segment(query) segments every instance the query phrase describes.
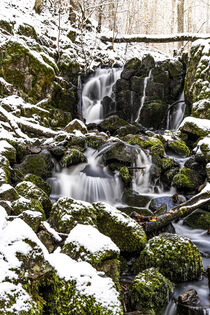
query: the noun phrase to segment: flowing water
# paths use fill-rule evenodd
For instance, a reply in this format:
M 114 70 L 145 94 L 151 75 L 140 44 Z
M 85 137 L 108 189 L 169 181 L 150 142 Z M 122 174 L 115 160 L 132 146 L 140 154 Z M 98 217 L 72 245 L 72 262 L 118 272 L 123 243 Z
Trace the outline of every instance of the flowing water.
M 152 68 L 149 72 L 149 74 L 147 78 L 146 76 L 144 80 L 143 95 L 141 99 L 139 108 L 136 120 L 137 123 L 140 117 L 141 111 L 143 107 L 145 101 L 146 95 L 146 90 L 148 82 L 151 78 L 152 70 Z
M 184 91 L 183 91 L 180 96 L 178 100 L 173 104 L 172 105 L 168 112 L 167 125 L 167 129 L 172 130 L 177 130 L 181 123 L 184 117 L 186 104 L 185 105 L 184 95 Z
M 103 69 L 99 68 L 89 80 L 84 84 L 82 94 L 82 114 L 87 123 L 99 123 L 104 117 L 103 107 L 102 102 L 105 96 L 112 97 L 112 90 L 113 86 L 120 77 L 122 70 L 121 68 L 115 68 Z

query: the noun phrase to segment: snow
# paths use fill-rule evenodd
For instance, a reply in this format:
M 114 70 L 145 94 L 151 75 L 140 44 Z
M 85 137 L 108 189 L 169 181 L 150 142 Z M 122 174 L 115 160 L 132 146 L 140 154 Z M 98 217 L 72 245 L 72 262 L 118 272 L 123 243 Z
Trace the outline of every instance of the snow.
M 2 184 L 0 187 L 0 194 L 4 193 L 9 190 L 11 189 L 15 189 L 9 184 Z
M 59 235 L 57 231 L 56 232 L 53 228 L 52 229 L 50 225 L 47 221 L 43 221 L 41 222 L 43 226 L 44 226 L 48 233 L 49 232 L 52 236 L 53 234 L 53 236 L 55 239 L 56 240 L 59 242 L 63 241 L 62 240 L 62 239 Z
M 118 253 L 120 253 L 119 249 L 115 244 L 109 237 L 104 235 L 98 231 L 95 227 L 88 225 L 77 224 L 71 231 L 67 239 L 66 238 L 65 244 L 72 243 L 77 246 L 78 249 L 82 246 L 87 250 L 93 254 L 97 254 L 98 252 L 111 251 Z
M 0 154 L 2 154 L 8 151 L 8 150 L 12 150 L 10 149 L 14 150 L 14 147 L 8 143 L 8 142 L 4 140 L 0 140 Z
M 1 205 L 0 208 L 0 231 L 5 227 L 7 223 L 6 219 L 7 217 L 7 213 L 3 207 Z
M 50 254 L 48 259 L 50 263 L 57 271 L 60 278 L 63 278 L 67 281 L 76 281 L 76 288 L 80 295 L 87 296 L 93 296 L 96 300 L 96 302 L 101 304 L 104 307 L 111 311 L 116 315 L 120 313 L 120 307 L 119 294 L 114 288 L 114 283 L 110 278 L 106 278 L 100 277 L 98 272 L 87 262 L 77 262 L 72 259 L 66 255 L 61 253 L 54 253 Z
M 190 123 L 196 125 L 198 128 L 204 130 L 202 131 L 210 132 L 210 121 L 207 119 L 203 119 L 191 117 L 186 117 L 181 124 L 179 128 L 180 130 L 185 124 Z

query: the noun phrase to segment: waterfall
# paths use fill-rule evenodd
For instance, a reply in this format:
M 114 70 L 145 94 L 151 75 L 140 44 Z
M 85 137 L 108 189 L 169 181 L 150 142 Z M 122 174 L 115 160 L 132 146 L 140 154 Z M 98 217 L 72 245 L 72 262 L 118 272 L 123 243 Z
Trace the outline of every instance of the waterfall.
M 184 91 L 183 91 L 177 101 L 169 107 L 167 122 L 167 129 L 172 130 L 177 130 L 181 123 L 184 117 L 185 109 L 186 105 L 184 99 Z
M 102 157 L 97 150 L 89 149 L 86 150 L 87 163 L 83 163 L 69 168 L 64 168 L 59 172 L 55 171 L 54 177 L 50 182 L 52 186 L 52 193 L 51 198 L 55 200 L 62 196 L 66 196 L 81 200 L 87 201 L 89 202 L 104 201 L 110 204 L 116 204 L 121 201 L 122 193 L 122 184 L 118 174 L 113 174 L 109 172 L 108 168 L 103 165 L 101 161 Z
M 93 123 L 93 122 L 97 123 L 104 119 L 103 107 L 102 102 L 103 98 L 106 96 L 112 97 L 112 90 L 113 86 L 120 77 L 122 70 L 121 68 L 114 68 L 104 69 L 98 68 L 95 73 L 84 85 L 82 93 L 82 113 L 87 123 Z
M 140 117 L 141 111 L 143 107 L 145 101 L 146 95 L 146 90 L 148 82 L 149 81 L 151 77 L 152 69 L 149 71 L 149 74 L 146 78 L 145 76 L 144 80 L 143 95 L 141 99 L 139 108 L 136 120 L 135 120 L 137 123 Z

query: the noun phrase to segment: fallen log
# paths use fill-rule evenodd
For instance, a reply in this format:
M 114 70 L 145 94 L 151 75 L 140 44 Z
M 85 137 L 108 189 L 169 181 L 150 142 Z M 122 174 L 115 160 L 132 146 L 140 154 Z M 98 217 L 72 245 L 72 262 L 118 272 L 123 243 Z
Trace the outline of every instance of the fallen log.
M 210 202 L 210 183 L 208 183 L 204 189 L 198 194 L 192 197 L 192 198 L 185 202 L 171 209 L 167 212 L 157 217 L 151 217 L 151 220 L 148 222 L 139 222 L 142 226 L 147 234 L 159 230 L 173 221 L 184 217 L 188 215 L 201 206 Z
M 104 42 L 125 43 L 131 43 L 135 42 L 142 43 L 140 42 L 149 43 L 164 43 L 184 41 L 194 41 L 198 39 L 209 39 L 210 35 L 208 34 L 187 33 L 180 33 L 182 34 L 168 35 L 144 35 L 140 34 L 128 35 L 119 36 L 115 38 L 111 36 L 102 35 L 100 39 Z

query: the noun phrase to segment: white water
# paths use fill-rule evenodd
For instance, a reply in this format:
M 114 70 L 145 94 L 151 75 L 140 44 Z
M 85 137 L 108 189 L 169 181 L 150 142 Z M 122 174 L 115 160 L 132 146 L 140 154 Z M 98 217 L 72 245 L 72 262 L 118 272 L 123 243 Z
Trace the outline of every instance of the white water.
M 122 195 L 122 184 L 118 175 L 119 174 L 111 174 L 106 167 L 101 164 L 101 156 L 98 155 L 98 151 L 89 148 L 86 152 L 87 163 L 83 163 L 69 168 L 65 168 L 60 171 L 59 172 L 55 171 L 54 176 L 50 181 L 52 186 L 52 191 L 51 198 L 55 200 L 62 196 L 67 196 L 72 198 L 86 201 L 91 202 L 100 201 L 104 201 L 110 204 L 116 204 L 120 202 Z
M 144 82 L 143 95 L 140 102 L 140 106 L 138 112 L 137 117 L 135 121 L 138 122 L 138 121 L 140 117 L 141 111 L 143 107 L 145 101 L 146 95 L 146 90 L 148 82 L 151 77 L 152 69 L 149 72 L 149 73 L 148 77 L 145 77 Z
M 82 113 L 87 123 L 98 123 L 104 118 L 103 107 L 101 103 L 104 97 L 107 96 L 112 97 L 112 90 L 113 86 L 120 77 L 122 70 L 121 68 L 116 68 L 104 69 L 98 68 L 93 77 L 90 78 L 84 85 L 82 93 Z
M 186 104 L 185 105 L 184 98 L 184 91 L 183 91 L 180 96 L 177 102 L 179 102 L 173 106 L 168 112 L 167 123 L 167 129 L 172 130 L 177 130 L 181 123 L 184 117 Z

